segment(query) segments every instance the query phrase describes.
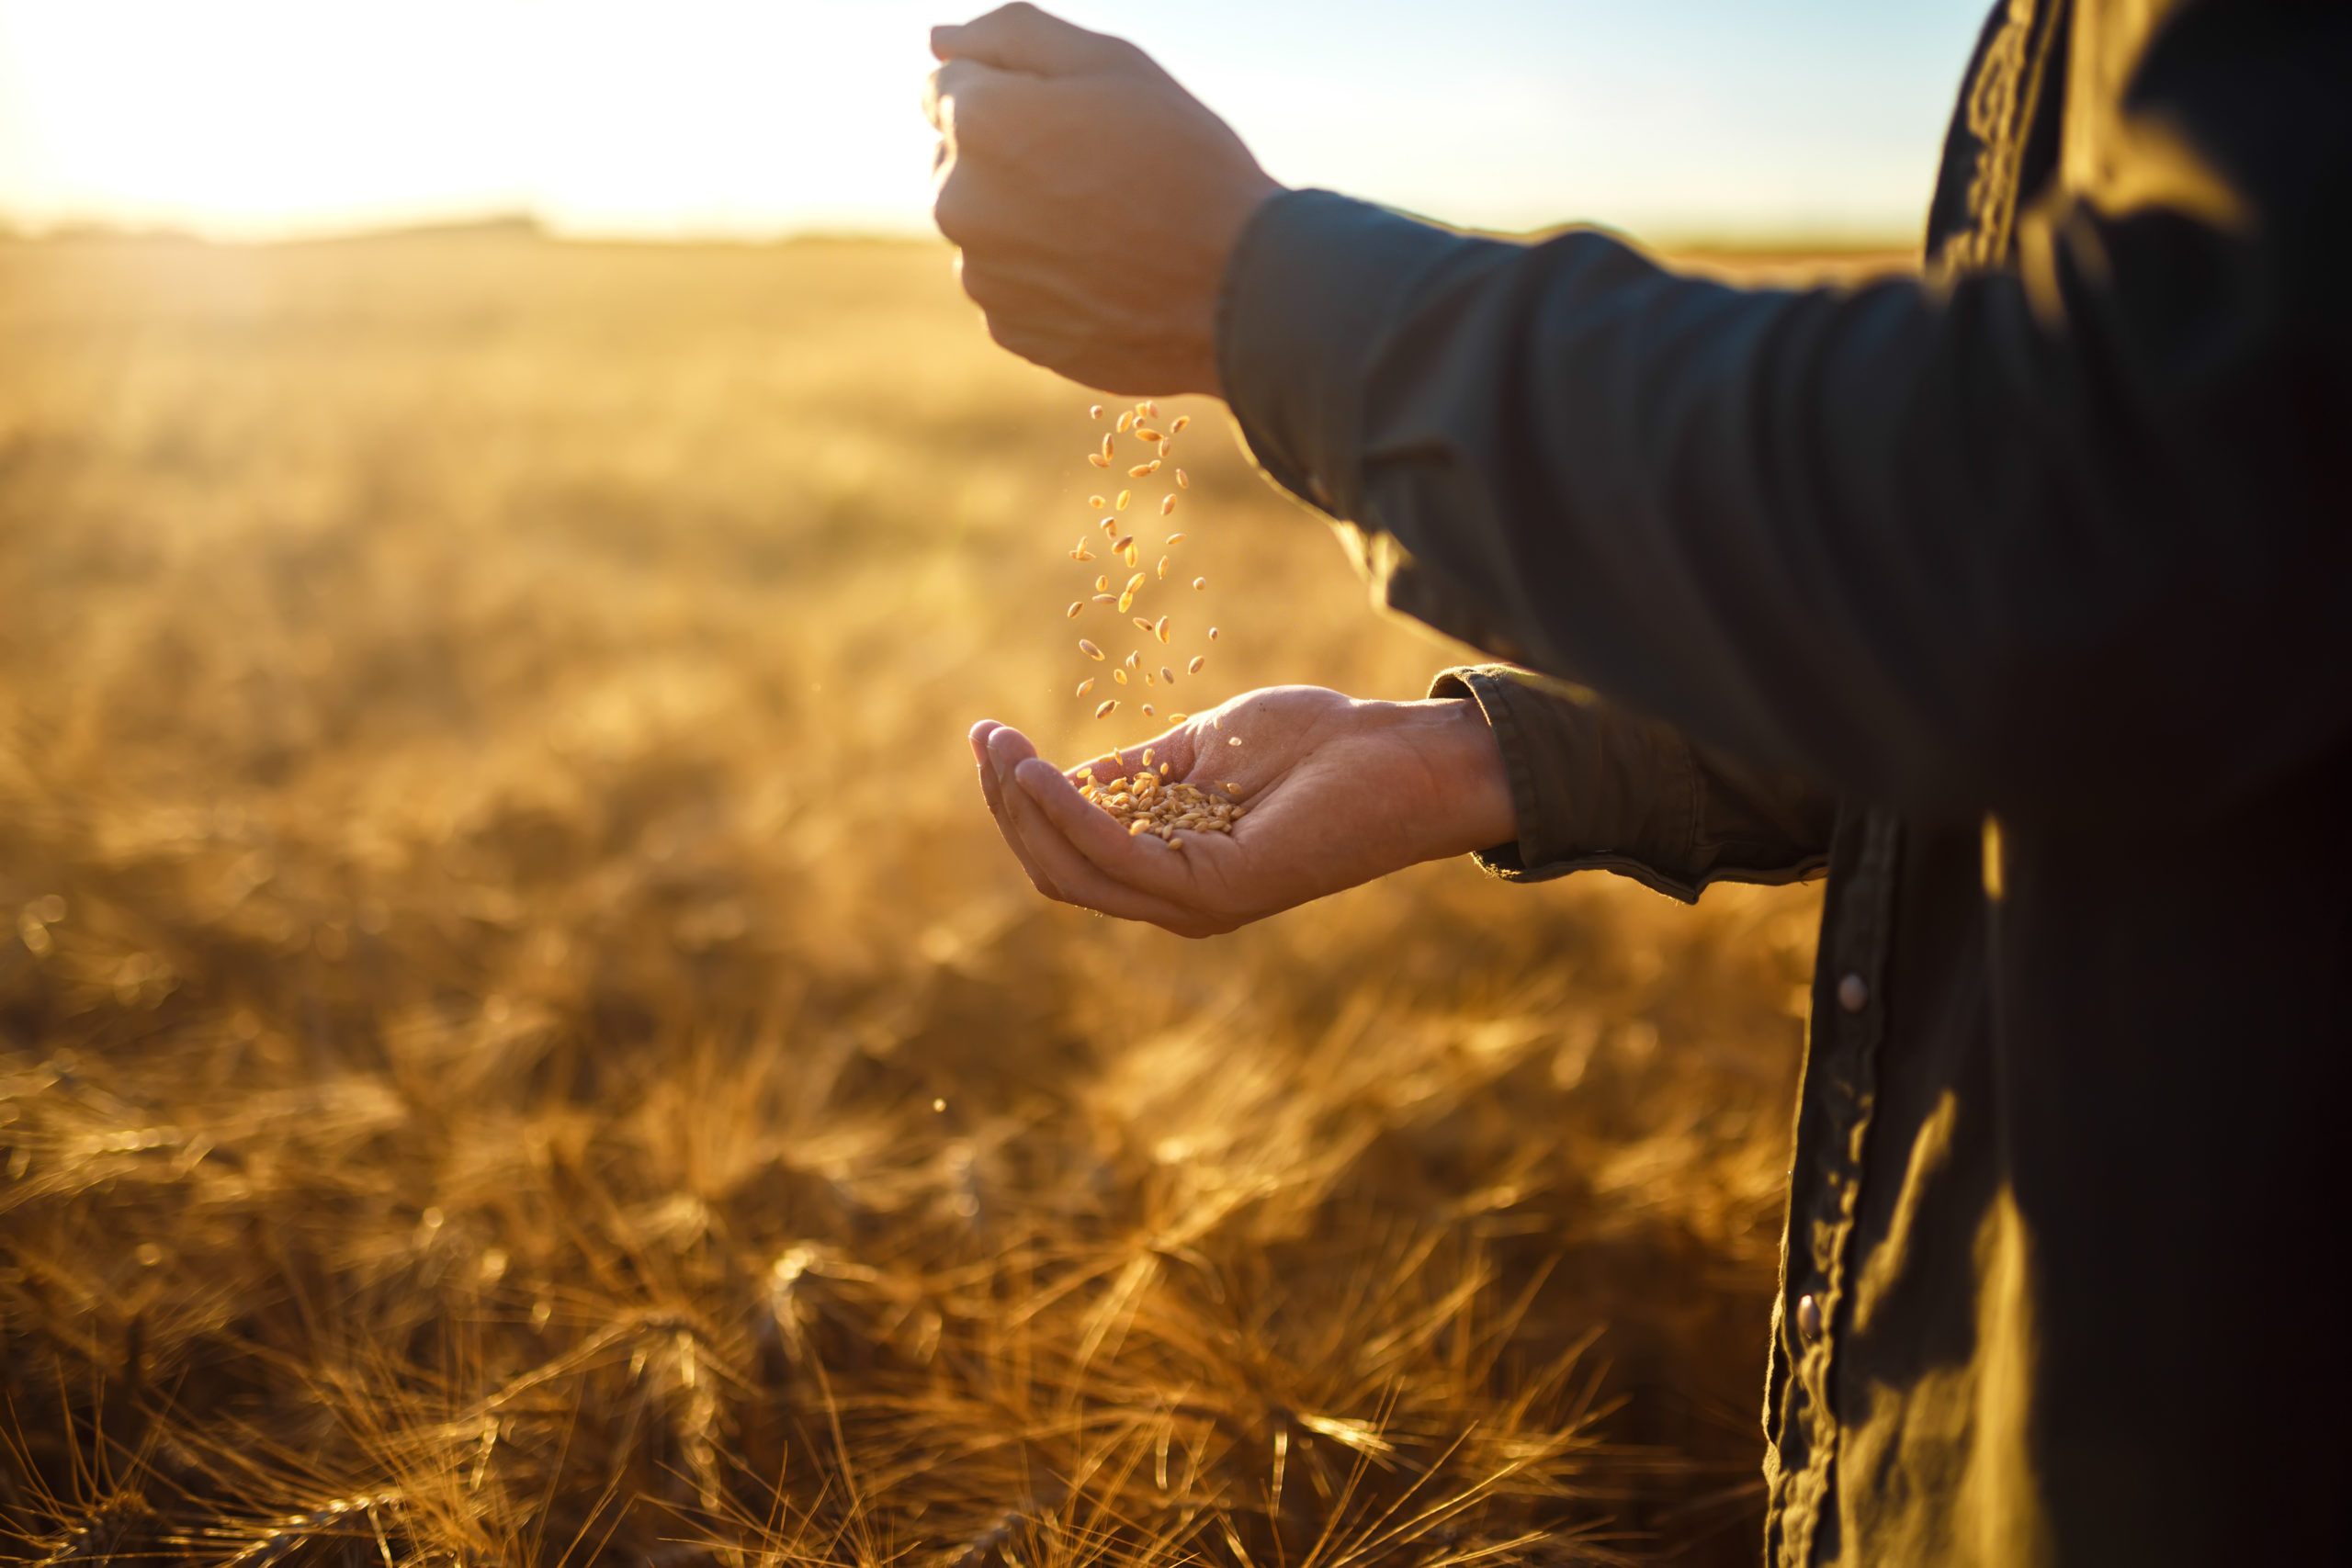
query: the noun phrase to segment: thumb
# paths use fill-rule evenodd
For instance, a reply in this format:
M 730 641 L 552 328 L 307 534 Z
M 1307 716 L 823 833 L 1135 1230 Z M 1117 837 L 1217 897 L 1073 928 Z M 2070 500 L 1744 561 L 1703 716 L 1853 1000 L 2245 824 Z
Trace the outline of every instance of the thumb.
M 1047 76 L 1074 73 L 1104 62 L 1117 48 L 1118 39 L 1080 28 L 1021 0 L 1016 0 L 964 25 L 933 28 L 931 37 L 932 52 L 940 60 L 967 59 L 1008 71 Z

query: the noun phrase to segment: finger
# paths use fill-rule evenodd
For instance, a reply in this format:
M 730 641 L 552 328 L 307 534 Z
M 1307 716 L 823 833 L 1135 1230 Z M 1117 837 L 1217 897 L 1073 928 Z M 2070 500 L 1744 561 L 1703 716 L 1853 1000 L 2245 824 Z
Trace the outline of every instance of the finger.
M 998 832 L 1037 892 L 1046 897 L 1059 898 L 1060 893 L 1038 865 L 1012 825 L 1004 796 L 1003 783 L 994 761 L 987 750 L 987 736 L 1000 727 L 989 721 L 975 727 L 971 738 L 984 798 Z
M 998 831 L 1038 893 L 1048 897 L 1060 898 L 1061 893 L 1043 872 L 1013 827 L 1005 802 L 1001 778 L 989 747 L 989 738 L 1004 727 L 989 719 L 976 724 L 969 735 L 984 797 Z
M 1136 377 L 1131 351 L 1123 344 L 1106 341 L 1104 330 L 1073 315 L 1069 295 L 1004 290 L 1001 263 L 1007 251 L 1026 242 L 1023 235 L 1005 232 L 999 220 L 1004 207 L 978 194 L 978 186 L 967 184 L 971 165 L 958 162 L 937 185 L 933 215 L 942 233 L 959 248 L 958 282 L 980 310 L 983 327 L 995 345 L 1041 367 L 1091 388 L 1117 383 L 1125 394 L 1166 396 L 1192 389 L 1161 373 Z M 987 263 L 975 262 L 976 253 L 989 257 Z
M 1063 901 L 1117 918 L 1149 923 L 1178 934 L 1199 937 L 1221 929 L 1201 911 L 1181 902 L 1146 892 L 1102 871 L 1065 841 L 1049 820 L 1033 806 L 1014 807 L 1016 829 L 1029 840 L 1030 847 L 1063 890 L 1055 897 Z M 1154 840 L 1152 851 L 1174 860 L 1185 852 L 1172 851 Z
M 981 62 L 956 59 L 941 65 L 928 76 L 923 97 L 924 113 L 935 130 L 952 140 L 970 129 L 976 114 L 984 113 L 989 97 L 1010 84 L 1005 73 Z
M 1091 345 L 1082 334 L 1040 327 L 1034 322 L 983 305 L 981 309 L 982 323 L 991 342 L 998 347 L 1035 366 L 1071 380 L 1084 382 L 1084 373 L 1100 355 L 1090 356 L 1087 352 Z
M 943 235 L 960 247 L 982 247 L 993 260 L 978 270 L 981 276 L 960 276 L 966 290 L 985 310 L 1012 310 L 1046 321 L 1057 308 L 1039 297 L 1034 286 L 1019 285 L 1022 293 L 1014 293 L 1018 270 L 1001 258 L 1031 242 L 1016 226 L 1022 200 L 1017 186 L 989 168 L 985 147 L 975 142 L 970 130 L 978 112 L 971 99 L 952 99 L 946 111 L 950 129 L 940 140 L 945 154 L 935 162 L 933 216 Z
M 1023 807 L 1024 799 L 1049 828 L 1054 837 L 1072 849 L 1092 868 L 1144 897 L 1188 905 L 1195 896 L 1188 850 L 1173 850 L 1149 834 L 1133 835 L 1080 794 L 1074 786 L 1049 767 L 1023 765 L 1013 770 L 1008 797 L 1017 825 L 1034 845 L 1037 842 Z M 1083 874 L 1057 860 L 1049 863 L 1057 877 Z
M 982 188 L 986 182 L 959 175 L 950 180 L 934 203 L 934 219 L 952 240 L 960 234 L 967 251 L 959 279 L 965 293 L 994 323 L 1043 323 L 1066 311 L 1067 307 L 1016 281 L 1012 271 L 996 253 L 1006 246 L 989 243 L 993 237 L 982 229 L 991 212 L 1003 210 L 1000 200 Z M 969 248 L 986 243 L 989 254 L 975 258 Z
M 1146 921 L 1185 934 L 1199 934 L 1209 929 L 1201 913 L 1183 901 L 1137 886 L 1134 880 L 1101 866 L 1071 843 L 1058 824 L 1042 809 L 1022 781 L 1042 776 L 1075 800 L 1102 828 L 1125 843 L 1125 833 L 1102 813 L 1088 805 L 1051 765 L 1029 752 L 1005 770 L 1003 793 L 1012 824 L 1043 873 L 1062 890 L 1059 897 L 1114 916 Z M 1133 865 L 1143 865 L 1159 857 L 1174 862 L 1183 853 L 1156 840 L 1148 846 L 1130 845 Z M 990 752 L 1002 763 L 1028 748 L 1013 732 L 1001 731 L 991 738 Z M 1174 886 L 1181 893 L 1181 876 Z
M 934 55 L 941 60 L 973 59 L 1007 70 L 1044 75 L 1070 74 L 1114 59 L 1120 41 L 1109 36 L 1088 31 L 1024 3 L 1009 4 L 964 25 L 933 28 L 930 43 Z

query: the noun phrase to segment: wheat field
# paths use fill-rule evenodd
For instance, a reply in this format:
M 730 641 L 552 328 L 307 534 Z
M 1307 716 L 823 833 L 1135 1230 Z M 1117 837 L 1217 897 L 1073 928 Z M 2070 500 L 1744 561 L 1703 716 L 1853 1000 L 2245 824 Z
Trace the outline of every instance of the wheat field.
M 564 244 L 502 228 L 259 249 L 93 237 L 0 247 L 0 1550 L 29 1562 L 791 1564 L 927 1568 L 1746 1561 L 1752 1555 L 1762 1349 L 1818 892 L 1718 888 L 1691 908 L 1601 875 L 1519 889 L 1441 863 L 1200 943 L 1038 899 L 989 827 L 963 735 L 982 716 L 1020 725 L 1065 759 L 1147 733 L 1072 699 L 1068 547 L 1086 526 L 1088 395 L 995 351 L 933 245 L 845 241 L 708 248 Z M 1375 615 L 1327 532 L 1250 472 L 1214 403 L 1189 402 L 1187 525 L 1225 633 L 1185 706 L 1280 681 L 1408 697 L 1461 653 Z

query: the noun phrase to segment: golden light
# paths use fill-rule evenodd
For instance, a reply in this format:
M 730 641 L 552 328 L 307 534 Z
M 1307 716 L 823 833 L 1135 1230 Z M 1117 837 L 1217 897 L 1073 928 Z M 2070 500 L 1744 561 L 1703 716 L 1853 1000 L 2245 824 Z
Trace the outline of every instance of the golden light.
M 87 219 L 180 225 L 216 234 L 269 234 L 526 209 L 562 227 L 606 231 L 763 232 L 787 227 L 912 228 L 922 221 L 928 191 L 929 134 L 914 109 L 930 8 L 900 4 L 759 6 L 703 0 L 661 5 L 494 0 L 416 0 L 397 6 L 235 0 L 198 6 L 144 0 L 0 0 L 0 204 L 38 222 Z
M 171 224 L 215 234 L 269 235 L 526 209 L 574 233 L 768 235 L 811 229 L 922 232 L 927 226 L 930 134 L 914 110 L 929 26 L 987 9 L 980 0 L 0 0 L 0 220 Z M 1855 0 L 1805 0 L 1806 18 L 1671 0 L 1644 6 L 1460 0 L 1441 28 L 1385 25 L 1340 0 L 1192 0 L 1179 10 L 1140 11 L 1102 0 L 1052 0 L 1072 20 L 1133 36 L 1236 124 L 1278 178 L 1348 190 L 1457 221 L 1511 228 L 1593 217 L 1646 232 L 1910 232 L 1917 227 L 1951 85 L 1982 6 L 1970 0 L 1871 8 Z

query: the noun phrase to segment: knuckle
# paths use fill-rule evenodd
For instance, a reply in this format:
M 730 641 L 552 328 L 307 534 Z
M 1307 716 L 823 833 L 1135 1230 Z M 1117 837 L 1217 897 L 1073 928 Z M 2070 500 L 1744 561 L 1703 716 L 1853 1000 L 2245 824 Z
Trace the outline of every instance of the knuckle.
M 985 306 L 990 337 L 1009 352 L 1034 364 L 1057 369 L 1074 365 L 1078 357 L 1076 347 L 1065 334 L 1038 326 L 1035 303 L 1019 297 Z
M 1024 351 L 1028 342 L 1028 335 L 1004 310 L 1001 303 L 994 303 L 978 292 L 973 292 L 972 297 L 983 310 L 988 335 L 999 346 L 1022 357 L 1028 357 Z
M 1040 333 L 1027 318 L 1016 293 L 992 284 L 984 276 L 979 291 L 967 290 L 983 313 L 988 334 L 998 346 L 1023 358 L 1037 361 L 1052 354 L 1052 346 L 1047 335 Z
M 992 97 L 990 74 L 970 61 L 959 59 L 944 63 L 933 73 L 929 93 L 932 98 L 942 106 L 943 113 L 959 132 L 969 128 L 978 115 L 985 114 Z
M 960 271 L 960 282 L 967 296 L 989 316 L 989 330 L 991 336 L 1001 342 L 997 316 L 1004 302 L 1003 289 L 993 274 L 987 266 L 972 265 L 970 254 L 967 249 L 965 262 Z
M 943 235 L 959 245 L 966 243 L 972 234 L 973 205 L 965 182 L 958 180 L 952 167 L 940 185 L 933 205 L 933 220 Z M 973 270 L 968 265 L 960 265 L 958 270 L 967 281 Z
M 993 121 L 990 95 L 973 84 L 967 83 L 950 87 L 944 97 L 945 112 L 952 134 L 960 145 L 977 141 L 984 142 L 989 137 Z

